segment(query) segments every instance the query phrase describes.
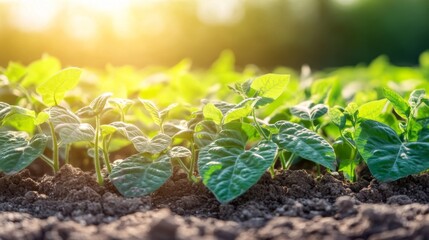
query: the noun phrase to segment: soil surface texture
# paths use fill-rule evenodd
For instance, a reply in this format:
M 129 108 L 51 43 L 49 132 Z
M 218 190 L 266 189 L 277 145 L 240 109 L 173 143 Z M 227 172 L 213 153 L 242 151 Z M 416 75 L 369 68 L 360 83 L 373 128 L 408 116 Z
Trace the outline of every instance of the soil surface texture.
M 103 188 L 97 184 L 93 175 L 66 164 L 57 175 L 38 178 L 31 176 L 28 170 L 12 176 L 0 175 L 0 239 L 178 239 L 324 239 L 429 239 L 429 175 L 412 176 L 390 183 L 380 183 L 375 180 L 363 177 L 356 183 L 350 183 L 340 175 L 331 174 L 315 177 L 303 170 L 291 170 L 277 174 L 273 180 L 269 174 L 264 175 L 257 184 L 246 193 L 228 204 L 220 204 L 210 192 L 201 184 L 189 183 L 185 173 L 177 171 L 166 184 L 150 196 L 139 198 L 124 198 L 118 193 L 107 179 Z

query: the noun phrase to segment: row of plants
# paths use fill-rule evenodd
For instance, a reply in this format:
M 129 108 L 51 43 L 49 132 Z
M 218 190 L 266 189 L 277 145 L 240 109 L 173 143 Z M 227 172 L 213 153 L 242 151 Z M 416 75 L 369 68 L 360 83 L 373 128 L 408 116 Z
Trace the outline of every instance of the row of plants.
M 428 87 L 429 71 L 429 53 L 422 53 L 420 67 L 409 68 L 390 65 L 384 57 L 377 58 L 369 67 L 343 68 L 314 73 L 304 66 L 300 75 L 289 69 L 277 68 L 270 74 L 263 74 L 254 66 L 248 66 L 241 72 L 235 71 L 233 55 L 226 50 L 208 71 L 192 71 L 188 59 L 169 69 L 155 67 L 137 71 L 130 67 L 117 68 L 107 66 L 107 74 L 96 70 L 84 70 L 72 67 L 62 69 L 59 61 L 49 55 L 26 66 L 13 62 L 0 72 L 0 151 L 0 173 L 15 174 L 39 158 L 56 173 L 62 164 L 71 163 L 70 152 L 84 150 L 93 163 L 98 184 L 102 184 L 107 176 L 120 193 L 127 197 L 136 197 L 149 194 L 161 187 L 172 176 L 174 166 L 187 173 L 189 181 L 203 183 L 224 204 L 241 195 L 257 182 L 267 170 L 275 178 L 275 170 L 285 170 L 302 160 L 313 162 L 315 171 L 341 172 L 351 181 L 356 181 L 358 166 L 367 165 L 373 176 L 380 181 L 391 181 L 429 170 L 429 162 L 424 159 L 429 152 L 429 100 L 425 94 Z M 121 151 L 122 159 L 111 159 L 112 152 Z

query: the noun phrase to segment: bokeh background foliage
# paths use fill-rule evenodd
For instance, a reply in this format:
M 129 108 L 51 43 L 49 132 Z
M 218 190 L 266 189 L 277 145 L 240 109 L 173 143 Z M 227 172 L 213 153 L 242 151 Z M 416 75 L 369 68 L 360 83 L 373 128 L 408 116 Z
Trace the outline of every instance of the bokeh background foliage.
M 418 55 L 429 47 L 429 0 L 247 0 L 230 0 L 226 1 L 212 0 L 155 0 L 145 1 L 123 0 L 62 1 L 46 0 L 37 1 L 21 0 L 0 0 L 0 66 L 5 66 L 11 60 L 18 60 L 25 64 L 39 58 L 45 52 L 57 57 L 66 65 L 74 65 L 96 67 L 104 67 L 107 62 L 116 65 L 130 64 L 139 67 L 150 65 L 163 65 L 172 66 L 186 57 L 192 59 L 194 66 L 209 67 L 223 49 L 230 49 L 235 53 L 237 65 L 243 67 L 248 64 L 254 64 L 271 69 L 280 65 L 298 68 L 303 64 L 308 64 L 313 68 L 318 69 L 362 63 L 368 63 L 381 54 L 387 55 L 394 64 L 405 65 L 418 65 Z

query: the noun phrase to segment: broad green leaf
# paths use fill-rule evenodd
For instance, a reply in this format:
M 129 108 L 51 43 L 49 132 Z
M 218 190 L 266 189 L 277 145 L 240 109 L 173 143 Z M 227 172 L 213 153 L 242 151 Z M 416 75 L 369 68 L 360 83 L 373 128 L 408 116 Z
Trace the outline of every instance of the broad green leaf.
M 422 103 L 422 99 L 424 98 L 425 94 L 425 90 L 423 89 L 416 89 L 418 90 L 414 90 L 410 95 L 408 102 L 411 108 L 413 109 L 415 108 Z
M 164 121 L 168 115 L 170 111 L 178 106 L 178 104 L 174 103 L 172 104 L 171 104 L 167 107 L 166 108 L 161 110 L 160 112 L 159 110 L 159 116 L 162 122 L 164 122 Z
M 340 159 L 338 170 L 339 172 L 343 172 L 344 176 L 350 181 L 354 182 L 357 180 L 356 167 L 357 167 L 359 163 L 358 160 L 352 159 Z
M 203 148 L 199 153 L 198 170 L 202 178 L 203 182 L 214 194 L 221 203 L 226 203 L 236 198 L 244 193 L 257 182 L 260 178 L 273 163 L 277 152 L 277 146 L 274 142 L 264 140 L 254 147 L 248 150 L 245 149 L 246 142 L 241 142 L 232 136 L 220 138 Z
M 30 133 L 34 131 L 35 126 L 34 122 L 35 118 L 35 112 L 31 110 L 21 107 L 12 105 L 8 105 L 3 103 L 0 110 L 0 125 L 5 125 L 10 126 L 19 131 L 24 131 Z
M 27 73 L 23 80 L 19 83 L 22 87 L 27 88 L 31 86 L 37 86 L 44 82 L 57 72 L 61 70 L 61 65 L 60 61 L 56 58 L 45 54 L 41 59 L 33 62 L 27 67 Z
M 309 121 L 313 121 L 320 117 L 324 115 L 328 112 L 328 108 L 326 105 L 322 104 L 315 104 L 310 100 L 301 103 L 290 108 L 290 112 L 295 116 L 301 119 Z
M 4 71 L 4 75 L 8 78 L 9 82 L 15 83 L 18 82 L 23 78 L 27 71 L 25 67 L 22 64 L 14 62 L 9 62 L 8 66 L 5 72 Z
M 328 114 L 332 123 L 333 123 L 341 130 L 345 127 L 346 121 L 346 117 L 343 112 L 336 108 L 331 108 Z
M 118 121 L 119 122 L 113 122 L 109 124 L 111 126 L 116 128 L 118 132 L 122 134 L 124 136 L 131 141 L 131 139 L 132 139 L 139 136 L 141 137 L 145 137 L 144 133 L 136 126 L 132 124 Z
M 356 142 L 359 152 L 364 160 L 365 160 L 373 176 L 380 181 L 393 181 L 407 176 L 412 174 L 416 174 L 426 170 L 429 168 L 429 161 L 427 161 L 427 156 L 429 156 L 429 142 L 402 142 L 394 130 L 388 126 L 378 122 L 370 120 L 366 120 L 361 122 L 355 133 Z
M 356 103 L 352 102 L 350 103 L 346 106 L 345 110 L 348 114 L 353 115 L 359 110 L 359 107 Z
M 316 103 L 319 103 L 323 102 L 327 104 L 328 106 L 332 106 L 335 105 L 338 98 L 342 98 L 341 93 L 342 89 L 340 85 L 339 81 L 337 77 L 328 77 L 330 78 L 319 79 L 313 82 L 313 83 L 310 90 L 311 96 L 311 100 Z
M 140 136 L 130 139 L 130 140 L 134 145 L 137 151 L 141 153 L 145 153 L 156 154 L 160 153 L 167 149 L 171 144 L 172 142 L 172 138 L 165 134 L 160 134 L 156 135 L 154 138 L 150 139 Z
M 214 121 L 216 124 L 220 125 L 223 117 L 223 115 L 220 109 L 218 109 L 213 103 L 209 103 L 204 106 L 203 111 L 204 116 L 206 119 Z
M 89 124 L 85 123 L 77 124 L 79 123 L 63 123 L 65 124 L 60 124 L 55 127 L 55 132 L 57 132 L 58 133 L 61 140 L 60 144 L 62 145 L 66 145 L 72 143 L 89 141 L 87 142 L 93 141 L 95 135 L 95 131 L 93 127 Z
M 34 120 L 34 124 L 36 125 L 40 125 L 48 121 L 50 116 L 49 115 L 47 112 L 40 112 Z
M 201 148 L 209 144 L 215 140 L 217 138 L 219 130 L 218 126 L 212 121 L 206 120 L 199 123 L 195 126 L 194 135 L 194 142 Z
M 159 110 L 153 102 L 148 100 L 142 99 L 139 98 L 140 102 L 142 103 L 144 107 L 149 113 L 152 119 L 156 125 L 160 126 L 160 125 L 162 121 L 159 111 Z
M 398 120 L 390 113 L 391 111 L 391 105 L 390 105 L 388 100 L 386 99 L 382 99 L 380 100 L 372 101 L 364 104 L 359 107 L 358 114 L 358 118 L 364 119 L 368 119 L 376 121 L 381 122 L 388 125 L 394 129 L 397 133 L 401 132 Z
M 48 112 L 49 112 L 50 120 L 54 127 L 59 125 L 62 124 L 79 124 L 80 120 L 74 113 L 67 109 L 59 106 L 55 106 L 50 108 Z
M 44 135 L 36 135 L 32 138 L 28 140 L 28 135 L 24 132 L 7 131 L 0 134 L 0 147 L 1 151 L 0 158 L 0 172 L 3 172 L 7 174 L 13 174 L 18 172 L 22 170 L 33 162 L 37 158 L 42 154 L 46 146 L 47 140 L 48 138 Z
M 139 197 L 150 194 L 162 186 L 172 174 L 172 167 L 168 155 L 163 155 L 154 161 L 137 153 L 127 158 L 115 166 L 114 167 L 109 177 L 112 183 L 121 194 L 126 197 Z
M 56 74 L 38 86 L 36 90 L 42 97 L 44 103 L 48 106 L 53 106 L 57 105 L 64 99 L 66 92 L 73 89 L 78 84 L 80 76 L 81 76 L 82 70 L 78 68 L 67 68 L 60 71 Z
M 328 142 L 314 132 L 309 130 L 302 126 L 298 124 L 285 121 L 278 121 L 275 125 L 279 130 L 278 134 L 273 135 L 273 141 L 278 145 L 280 149 L 284 149 L 297 155 L 305 159 L 312 161 L 321 165 L 334 171 L 336 170 L 336 163 L 334 149 L 330 146 Z
M 192 152 L 188 149 L 182 146 L 176 146 L 169 150 L 168 155 L 172 158 L 187 158 L 192 156 Z
M 250 98 L 242 101 L 234 107 L 227 112 L 225 114 L 223 118 L 223 124 L 229 123 L 229 122 L 240 119 L 246 117 L 252 112 L 253 106 L 255 102 L 255 98 Z
M 407 119 L 408 116 L 410 112 L 410 107 L 407 101 L 406 101 L 397 93 L 387 88 L 383 88 L 382 91 L 384 96 L 392 103 L 395 110 L 402 118 Z
M 174 122 L 168 122 L 163 125 L 163 127 L 164 133 L 173 138 L 184 139 L 192 140 L 194 131 L 193 130 L 188 128 L 188 122 L 183 120 L 178 122 L 172 123 Z
M 279 97 L 285 90 L 288 83 L 290 79 L 290 75 L 271 74 L 268 74 L 255 78 L 252 82 L 250 86 L 255 92 L 256 90 L 256 96 L 273 101 Z

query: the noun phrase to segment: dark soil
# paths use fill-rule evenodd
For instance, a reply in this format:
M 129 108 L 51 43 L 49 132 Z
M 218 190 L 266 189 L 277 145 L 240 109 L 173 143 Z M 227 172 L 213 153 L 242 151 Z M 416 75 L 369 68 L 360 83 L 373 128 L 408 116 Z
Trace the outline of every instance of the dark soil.
M 41 178 L 33 178 L 27 170 L 13 176 L 0 175 L 0 239 L 246 239 L 429 239 L 429 175 L 412 176 L 392 183 L 379 183 L 375 180 L 368 181 L 363 178 L 359 182 L 350 184 L 339 175 L 326 174 L 319 178 L 315 178 L 303 170 L 289 171 L 277 174 L 274 180 L 267 174 L 245 194 L 228 204 L 221 205 L 203 185 L 188 182 L 185 174 L 176 171 L 173 177 L 160 189 L 150 196 L 139 198 L 123 198 L 115 190 L 108 180 L 103 188 L 98 186 L 93 175 L 67 165 L 55 176 L 45 176 Z

